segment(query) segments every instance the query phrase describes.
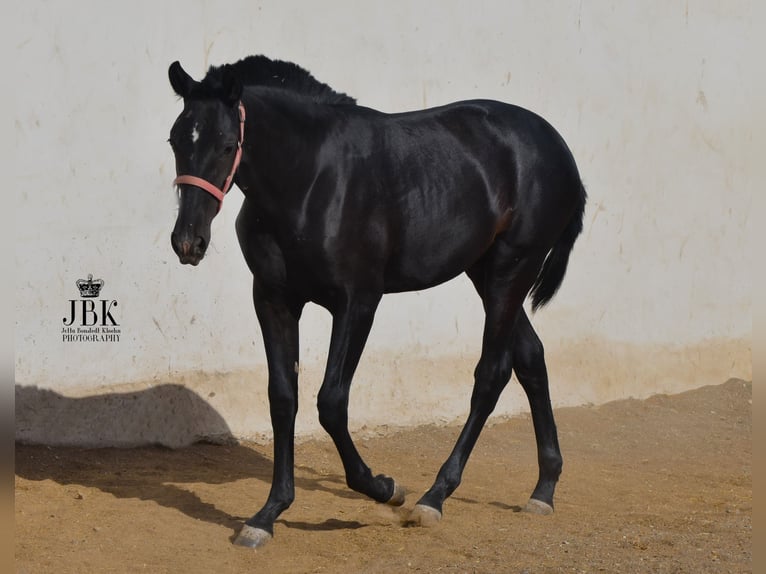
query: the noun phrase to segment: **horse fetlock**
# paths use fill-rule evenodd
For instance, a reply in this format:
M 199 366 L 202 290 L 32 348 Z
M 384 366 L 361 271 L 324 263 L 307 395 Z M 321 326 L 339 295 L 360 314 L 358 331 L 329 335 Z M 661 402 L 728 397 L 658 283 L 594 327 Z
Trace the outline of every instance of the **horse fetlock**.
M 390 476 L 383 474 L 378 474 L 371 478 L 371 483 L 380 496 L 372 495 L 378 501 L 397 506 L 403 504 L 405 494 L 404 489 L 397 485 L 396 481 Z

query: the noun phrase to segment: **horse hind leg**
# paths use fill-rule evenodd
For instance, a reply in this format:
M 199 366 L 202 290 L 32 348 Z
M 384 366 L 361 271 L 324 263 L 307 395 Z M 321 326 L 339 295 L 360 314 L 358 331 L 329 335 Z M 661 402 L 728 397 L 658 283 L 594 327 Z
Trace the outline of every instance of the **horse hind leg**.
M 469 274 L 483 300 L 486 315 L 481 356 L 474 373 L 474 387 L 471 399 L 469 416 L 450 455 L 440 469 L 433 485 L 420 499 L 407 520 L 408 525 L 428 526 L 440 521 L 443 504 L 459 485 L 465 465 L 487 419 L 494 409 L 502 391 L 510 379 L 514 362 L 513 341 L 516 320 L 525 297 L 533 283 L 544 258 L 544 253 L 511 246 L 504 243 L 499 245 L 474 269 Z
M 525 508 L 526 511 L 541 514 L 551 514 L 553 510 L 553 500 L 554 492 L 562 467 L 562 458 L 558 442 L 557 431 L 551 406 L 548 379 L 543 346 L 526 314 L 522 308 L 516 322 L 513 346 L 514 371 L 529 400 L 538 452 L 539 477 L 535 488 Z
M 431 526 L 441 521 L 444 501 L 459 487 L 465 466 L 488 417 L 494 409 L 502 391 L 511 377 L 512 361 L 508 341 L 503 337 L 483 347 L 482 355 L 474 374 L 475 380 L 469 416 L 450 455 L 440 469 L 433 485 L 420 499 L 404 523 L 409 526 Z

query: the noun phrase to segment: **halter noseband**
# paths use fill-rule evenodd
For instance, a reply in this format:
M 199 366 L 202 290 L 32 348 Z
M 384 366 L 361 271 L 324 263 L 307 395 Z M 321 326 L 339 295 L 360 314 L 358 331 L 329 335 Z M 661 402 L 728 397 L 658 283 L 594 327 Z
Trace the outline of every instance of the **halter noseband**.
M 173 180 L 173 185 L 186 184 L 193 185 L 206 191 L 215 197 L 218 201 L 218 211 L 220 211 L 224 197 L 229 190 L 233 182 L 233 179 L 241 161 L 242 152 L 242 148 L 244 140 L 245 108 L 240 100 L 238 106 L 240 121 L 240 132 L 237 144 L 237 148 L 231 172 L 227 177 L 222 188 L 219 188 L 205 179 L 199 177 L 188 175 L 179 175 Z

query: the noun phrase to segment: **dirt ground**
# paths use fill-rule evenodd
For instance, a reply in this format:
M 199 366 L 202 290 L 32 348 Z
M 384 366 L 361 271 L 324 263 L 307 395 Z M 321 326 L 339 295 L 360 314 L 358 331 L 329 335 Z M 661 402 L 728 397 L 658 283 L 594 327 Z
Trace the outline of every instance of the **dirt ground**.
M 551 517 L 520 512 L 535 482 L 537 470 L 531 419 L 526 416 L 492 424 L 484 431 L 468 465 L 461 486 L 445 505 L 443 522 L 430 529 L 401 527 L 401 518 L 428 486 L 453 444 L 459 428 L 424 427 L 359 441 L 359 449 L 374 471 L 390 474 L 408 489 L 407 502 L 400 512 L 361 497 L 346 489 L 338 456 L 329 440 L 306 441 L 296 447 L 296 500 L 275 525 L 275 539 L 258 552 L 230 544 L 242 521 L 258 510 L 268 493 L 271 471 L 271 446 L 249 445 L 228 446 L 198 445 L 183 449 L 82 449 L 16 445 L 15 466 L 15 560 L 18 573 L 309 573 L 481 572 L 526 574 L 567 572 L 690 573 L 752 572 L 751 383 L 735 380 L 677 395 L 616 402 L 597 407 L 563 408 L 556 411 L 564 468 Z

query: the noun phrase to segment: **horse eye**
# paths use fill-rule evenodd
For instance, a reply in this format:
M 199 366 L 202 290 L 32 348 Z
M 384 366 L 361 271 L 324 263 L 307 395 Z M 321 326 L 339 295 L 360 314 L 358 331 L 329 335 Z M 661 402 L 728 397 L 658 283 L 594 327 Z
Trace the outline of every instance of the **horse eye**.
M 234 146 L 229 145 L 224 148 L 224 154 L 229 155 L 234 151 Z

